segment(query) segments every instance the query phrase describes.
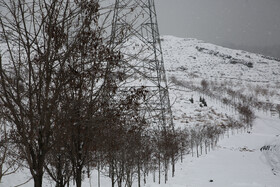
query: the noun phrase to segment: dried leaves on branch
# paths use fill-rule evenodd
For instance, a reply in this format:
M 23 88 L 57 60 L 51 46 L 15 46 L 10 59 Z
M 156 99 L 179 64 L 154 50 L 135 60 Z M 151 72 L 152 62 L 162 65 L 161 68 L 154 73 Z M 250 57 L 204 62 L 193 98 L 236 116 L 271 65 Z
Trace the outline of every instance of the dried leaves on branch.
M 149 91 L 144 88 L 132 88 L 127 92 L 120 92 L 119 87 L 120 83 L 126 79 L 122 62 L 122 53 L 111 49 L 108 42 L 103 34 L 106 33 L 104 23 L 100 21 L 100 5 L 98 0 L 33 0 L 26 1 L 18 0 L 0 0 L 0 6 L 3 11 L 0 16 L 0 28 L 1 36 L 7 48 L 0 63 L 0 104 L 4 109 L 1 116 L 8 126 L 7 134 L 18 152 L 17 158 L 23 160 L 27 165 L 33 178 L 35 187 L 41 187 L 46 172 L 58 187 L 64 187 L 71 180 L 75 181 L 77 187 L 81 187 L 85 169 L 89 176 L 91 170 L 97 167 L 103 169 L 109 168 L 108 173 L 112 180 L 112 186 L 117 182 L 120 187 L 123 180 L 131 187 L 133 177 L 137 172 L 139 181 L 141 176 L 145 176 L 152 166 L 154 158 L 163 158 L 166 169 L 168 161 L 176 155 L 177 149 L 171 132 L 165 132 L 155 139 L 155 133 L 149 125 L 140 109 Z M 162 147 L 154 151 L 153 145 Z

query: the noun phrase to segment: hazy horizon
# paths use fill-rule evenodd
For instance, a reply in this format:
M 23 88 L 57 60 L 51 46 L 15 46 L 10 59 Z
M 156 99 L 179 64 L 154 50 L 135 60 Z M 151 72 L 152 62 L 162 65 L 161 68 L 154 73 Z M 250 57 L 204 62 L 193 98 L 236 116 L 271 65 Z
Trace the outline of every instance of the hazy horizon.
M 266 52 L 266 55 L 272 55 L 280 57 L 280 4 L 280 0 L 214 0 L 161 0 L 155 0 L 158 17 L 159 27 L 161 35 L 173 35 L 178 37 L 197 38 L 212 43 L 228 47 L 234 46 L 243 46 L 244 50 L 253 50 L 257 48 L 262 49 L 271 48 L 275 46 L 279 46 L 277 52 L 273 52 L 269 54 Z

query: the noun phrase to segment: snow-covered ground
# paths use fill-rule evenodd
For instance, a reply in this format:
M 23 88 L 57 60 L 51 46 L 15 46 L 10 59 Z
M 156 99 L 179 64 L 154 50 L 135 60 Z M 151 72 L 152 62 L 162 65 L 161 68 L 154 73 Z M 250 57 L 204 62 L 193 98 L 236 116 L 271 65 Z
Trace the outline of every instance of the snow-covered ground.
M 280 187 L 280 173 L 274 174 L 273 167 L 279 167 L 279 159 L 280 153 L 278 148 L 278 166 L 271 165 L 272 161 L 267 159 L 266 155 L 271 153 L 265 153 L 260 151 L 260 148 L 266 145 L 273 145 L 277 142 L 279 148 L 280 123 L 280 119 L 267 117 L 261 114 L 256 119 L 252 130 L 248 133 L 242 133 L 234 135 L 219 141 L 218 146 L 215 150 L 199 158 L 192 158 L 188 155 L 183 163 L 179 164 L 177 170 L 175 178 L 170 179 L 166 185 L 157 185 L 155 184 L 149 185 L 154 187 L 158 186 L 179 187 L 239 187 Z M 213 179 L 213 183 L 209 181 Z
M 229 137 L 225 136 L 220 138 L 217 147 L 212 151 L 207 154 L 204 153 L 198 158 L 187 155 L 182 163 L 178 162 L 174 179 L 169 176 L 168 184 L 163 184 L 164 181 L 154 183 L 151 174 L 148 179 L 146 187 L 209 187 L 280 187 L 280 120 L 277 115 L 271 117 L 270 113 L 257 112 L 256 117 L 251 130 L 243 132 L 235 130 L 231 131 Z M 233 50 L 205 43 L 195 39 L 187 39 L 177 38 L 170 36 L 164 36 L 162 43 L 166 69 L 169 80 L 172 76 L 181 81 L 188 81 L 199 87 L 201 79 L 217 81 L 230 81 L 228 86 L 235 90 L 242 90 L 242 94 L 250 94 L 262 101 L 280 104 L 280 62 L 276 60 L 266 58 L 261 55 L 249 53 L 238 50 Z M 214 124 L 220 124 L 226 121 L 226 116 L 236 116 L 236 112 L 216 101 L 206 97 L 208 106 L 201 108 L 198 101 L 201 94 L 192 90 L 169 83 L 172 108 L 175 117 L 174 121 L 177 127 L 187 128 L 210 121 Z M 21 170 L 16 174 L 4 177 L 0 187 L 12 187 L 22 183 L 31 178 L 27 170 Z M 90 179 L 86 178 L 83 185 L 85 187 L 97 187 L 97 175 L 95 171 Z M 257 95 L 254 93 L 256 86 L 261 86 L 268 90 L 269 95 Z M 101 176 L 101 187 L 109 187 L 111 184 L 109 177 Z M 33 180 L 23 185 L 23 187 L 33 187 Z M 44 180 L 44 187 L 54 186 L 54 184 L 49 184 L 47 180 Z M 253 68 L 245 65 L 249 62 L 253 62 Z M 230 62 L 233 58 L 239 62 L 235 64 Z M 193 104 L 189 100 L 192 96 L 194 100 Z M 136 181 L 134 186 L 137 186 Z

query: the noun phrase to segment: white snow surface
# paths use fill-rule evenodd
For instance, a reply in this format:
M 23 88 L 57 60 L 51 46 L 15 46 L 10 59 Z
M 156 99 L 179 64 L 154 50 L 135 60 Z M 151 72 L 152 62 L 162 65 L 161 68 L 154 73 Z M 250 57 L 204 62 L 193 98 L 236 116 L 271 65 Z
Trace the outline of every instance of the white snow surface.
M 177 172 L 176 177 L 170 180 L 166 186 L 183 187 L 209 187 L 207 186 L 219 187 L 276 187 L 280 186 L 280 176 L 274 175 L 271 167 L 264 155 L 259 149 L 264 145 L 269 144 L 275 140 L 277 135 L 280 133 L 280 120 L 276 119 L 273 119 L 262 116 L 257 118 L 254 124 L 253 130 L 249 133 L 236 134 L 220 141 L 216 149 L 208 154 L 196 159 L 188 156 L 182 164 L 179 164 L 178 168 L 179 172 Z M 208 182 L 213 179 L 213 182 Z
M 273 116 L 262 112 L 257 112 L 255 121 L 251 130 L 241 132 L 241 130 L 234 130 L 220 139 L 216 148 L 212 151 L 197 158 L 190 155 L 185 156 L 183 163 L 177 162 L 175 177 L 171 178 L 171 172 L 169 172 L 169 179 L 167 184 L 163 184 L 164 175 L 160 184 L 158 184 L 158 176 L 156 176 L 156 184 L 152 180 L 152 175 L 148 177 L 147 187 L 247 187 L 280 187 L 280 120 L 277 115 Z M 262 85 L 277 92 L 269 97 L 261 97 L 258 99 L 280 104 L 280 93 L 279 89 L 280 81 L 280 61 L 259 55 L 239 50 L 233 50 L 210 44 L 194 39 L 188 39 L 178 38 L 171 36 L 163 36 L 162 43 L 166 71 L 169 78 L 173 76 L 179 80 L 186 81 L 190 80 L 199 84 L 202 79 L 223 81 L 230 80 L 235 89 L 241 89 L 240 84 L 245 88 L 244 93 L 251 93 L 248 84 L 257 85 Z M 231 109 L 217 103 L 206 97 L 208 106 L 204 108 L 200 108 L 198 102 L 199 95 L 195 92 L 169 83 L 172 109 L 175 118 L 174 122 L 177 127 L 193 127 L 198 124 L 204 124 L 203 120 L 207 120 L 214 124 L 218 124 L 222 123 L 226 115 L 233 116 L 237 115 Z M 30 175 L 27 169 L 20 171 L 16 174 L 4 177 L 0 187 L 12 187 L 22 183 L 29 179 Z M 97 174 L 95 170 L 90 179 L 86 178 L 83 183 L 84 187 L 97 187 Z M 101 176 L 101 187 L 109 187 L 111 184 L 109 177 Z M 56 186 L 44 179 L 44 187 Z M 33 187 L 33 180 L 23 185 L 23 187 Z M 230 63 L 233 58 L 241 63 L 234 64 Z M 193 96 L 195 103 L 193 104 L 188 100 Z M 268 150 L 260 150 L 264 146 L 269 146 Z M 252 68 L 245 65 L 249 62 L 253 64 Z M 136 178 L 133 186 L 137 186 Z
M 163 51 L 165 63 L 165 67 L 167 71 L 182 70 L 182 69 L 187 73 L 191 73 L 206 78 L 214 78 L 235 79 L 244 80 L 252 82 L 280 82 L 280 60 L 272 60 L 262 55 L 246 52 L 246 51 L 230 49 L 207 43 L 196 39 L 187 39 L 170 36 L 163 36 L 162 41 Z M 253 68 L 250 68 L 241 63 L 253 63 Z M 234 64 L 229 63 L 234 59 L 240 63 Z

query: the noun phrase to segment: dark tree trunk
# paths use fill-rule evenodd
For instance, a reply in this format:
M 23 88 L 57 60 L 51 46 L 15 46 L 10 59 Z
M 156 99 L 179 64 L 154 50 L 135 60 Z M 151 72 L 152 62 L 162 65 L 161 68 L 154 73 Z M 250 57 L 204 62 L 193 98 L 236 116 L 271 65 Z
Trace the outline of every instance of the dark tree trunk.
M 33 174 L 34 183 L 34 187 L 42 187 L 43 177 L 44 172 L 43 171 L 43 167 L 45 159 L 43 155 L 44 155 L 43 151 L 42 152 L 41 154 L 38 154 L 38 157 L 32 150 L 31 153 L 31 157 L 33 160 L 33 162 L 35 166 L 34 169 L 33 167 L 31 173 L 33 173 L 32 176 Z M 44 150 L 42 148 L 39 150 Z M 39 145 L 41 145 L 40 143 Z
M 98 187 L 100 187 L 100 162 L 98 160 Z
M 111 171 L 110 170 L 111 179 L 111 183 L 112 187 L 114 187 L 115 181 L 115 177 L 114 168 L 112 160 L 111 163 L 112 161 L 110 169 Z
M 164 166 L 165 168 L 165 185 L 167 183 L 168 179 L 168 160 L 165 160 Z
M 175 159 L 173 154 L 172 159 L 172 177 L 176 176 L 175 175 Z
M 76 180 L 75 178 L 76 182 L 76 187 L 81 187 L 82 186 L 81 182 L 82 184 L 82 167 L 80 166 L 78 166 L 76 172 Z
M 41 172 L 37 175 L 33 176 L 34 182 L 34 187 L 42 187 L 43 177 L 43 172 Z
M 155 178 L 156 172 L 154 169 L 153 174 L 153 181 L 155 184 L 156 180 L 156 176 Z
M 138 187 L 141 187 L 141 171 L 140 164 L 138 161 Z
M 146 185 L 146 176 L 147 174 L 145 169 L 143 180 L 144 181 L 144 185 Z
M 193 147 L 194 147 L 193 142 L 191 142 L 191 146 L 192 154 L 192 158 L 194 156 L 194 152 Z
M 57 170 L 57 174 L 58 180 L 56 186 L 57 187 L 64 187 L 65 185 L 64 186 L 64 181 L 62 172 L 62 168 L 61 164 L 63 164 L 61 158 L 61 156 L 59 156 L 58 159 Z
M 161 162 L 160 157 L 158 161 L 159 169 L 158 167 L 159 171 L 159 183 L 158 181 L 159 185 L 161 181 Z

